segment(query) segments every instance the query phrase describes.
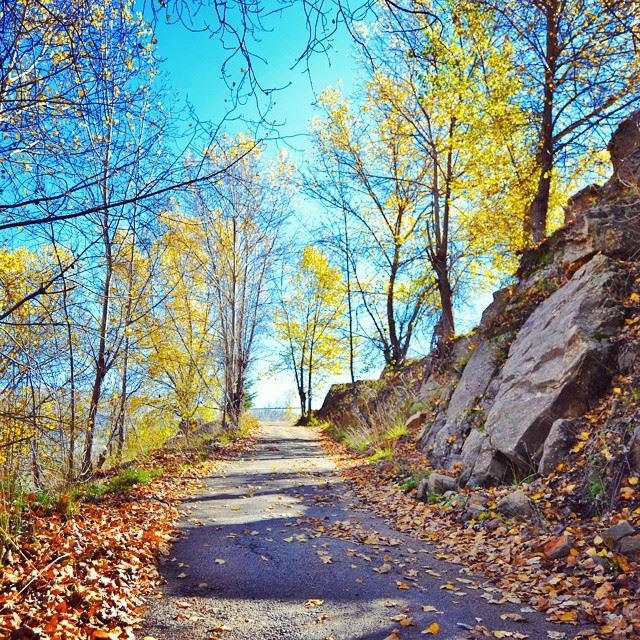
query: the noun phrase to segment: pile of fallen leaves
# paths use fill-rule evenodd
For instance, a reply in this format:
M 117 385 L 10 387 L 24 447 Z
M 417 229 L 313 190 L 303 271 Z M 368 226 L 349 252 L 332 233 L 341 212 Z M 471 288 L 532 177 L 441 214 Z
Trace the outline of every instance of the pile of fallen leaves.
M 327 437 L 325 444 L 338 457 L 343 477 L 370 509 L 392 521 L 397 529 L 433 543 L 437 557 L 462 564 L 469 575 L 482 574 L 506 595 L 495 599 L 496 604 L 508 601 L 525 603 L 546 613 L 549 621 L 580 625 L 580 637 L 591 638 L 635 639 L 640 637 L 640 564 L 609 550 L 600 534 L 607 527 L 623 519 L 640 528 L 640 480 L 635 474 L 617 478 L 616 499 L 607 505 L 609 509 L 594 516 L 575 510 L 575 502 L 585 465 L 593 461 L 593 448 L 600 448 L 600 454 L 611 461 L 624 446 L 619 431 L 612 427 L 611 420 L 617 425 L 622 406 L 626 416 L 637 409 L 631 399 L 632 390 L 639 381 L 629 376 L 615 380 L 612 393 L 584 420 L 588 435 L 581 434 L 570 461 L 556 473 L 520 487 L 503 487 L 478 490 L 460 489 L 460 494 L 468 497 L 480 493 L 487 510 L 482 519 L 465 520 L 463 507 L 445 502 L 426 504 L 417 500 L 415 490 L 405 493 L 401 488 L 401 481 L 409 464 L 416 470 L 429 470 L 428 459 L 416 447 L 411 433 L 398 444 L 400 463 L 389 462 L 376 465 L 376 473 L 371 473 L 369 460 L 356 457 Z M 517 488 L 524 490 L 534 505 L 537 517 L 525 519 L 505 517 L 496 511 L 497 501 Z M 566 535 L 571 545 L 569 555 L 551 561 L 544 553 L 545 545 L 553 544 Z
M 175 524 L 178 518 L 177 503 L 202 486 L 199 478 L 214 472 L 222 459 L 234 457 L 248 442 L 239 442 L 213 453 L 211 459 L 203 461 L 201 450 L 160 450 L 141 465 L 147 467 L 163 466 L 164 474 L 149 484 L 138 484 L 126 493 L 107 494 L 99 498 L 83 500 L 73 514 L 66 516 L 54 510 L 34 506 L 28 516 L 26 530 L 17 536 L 4 558 L 0 576 L 0 636 L 17 640 L 27 639 L 54 640 L 87 638 L 112 640 L 134 638 L 134 629 L 142 614 L 142 596 L 160 582 L 154 561 L 167 553 L 178 534 Z

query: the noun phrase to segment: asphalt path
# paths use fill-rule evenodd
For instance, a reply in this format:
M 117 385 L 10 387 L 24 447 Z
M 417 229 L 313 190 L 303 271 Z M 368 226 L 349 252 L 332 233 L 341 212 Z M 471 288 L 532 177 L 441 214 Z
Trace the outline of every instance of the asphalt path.
M 228 463 L 221 474 L 207 478 L 205 489 L 182 504 L 181 537 L 161 571 L 166 581 L 159 598 L 153 599 L 141 634 L 162 640 L 366 640 L 436 638 L 444 640 L 478 637 L 468 630 L 480 625 L 492 631 L 508 631 L 503 637 L 538 639 L 573 637 L 570 627 L 553 625 L 523 603 L 507 601 L 495 588 L 468 574 L 464 567 L 438 559 L 423 541 L 395 531 L 384 520 L 368 512 L 342 484 L 334 463 L 321 447 L 317 430 L 274 423 L 262 425 L 256 449 L 240 460 Z M 421 633 L 430 628 L 432 635 Z

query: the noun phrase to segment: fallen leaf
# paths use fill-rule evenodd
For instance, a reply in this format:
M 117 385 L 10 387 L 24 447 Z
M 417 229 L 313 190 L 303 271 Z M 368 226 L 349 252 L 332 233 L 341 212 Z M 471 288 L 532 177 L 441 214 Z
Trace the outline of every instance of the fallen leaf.
M 433 635 L 437 635 L 440 631 L 440 627 L 439 623 L 435 622 L 434 622 L 426 628 L 421 632 L 422 634 Z

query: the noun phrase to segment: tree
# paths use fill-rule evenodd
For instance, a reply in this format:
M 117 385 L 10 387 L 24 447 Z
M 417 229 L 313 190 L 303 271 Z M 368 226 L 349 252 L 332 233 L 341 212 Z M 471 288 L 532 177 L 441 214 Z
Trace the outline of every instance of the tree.
M 312 132 L 316 153 L 306 179 L 306 191 L 330 208 L 339 212 L 346 211 L 352 228 L 352 246 L 358 245 L 359 264 L 352 264 L 355 284 L 372 325 L 373 341 L 382 353 L 386 363 L 396 367 L 401 366 L 407 354 L 414 331 L 428 308 L 429 295 L 434 290 L 423 265 L 424 251 L 421 239 L 427 213 L 421 196 L 428 169 L 419 159 L 415 146 L 402 119 L 390 112 L 369 92 L 362 110 L 353 110 L 337 91 L 329 88 L 320 99 L 325 118 L 316 121 Z
M 345 293 L 340 270 L 330 265 L 326 255 L 320 250 L 310 245 L 305 247 L 295 269 L 295 273 L 288 283 L 284 284 L 279 309 L 276 313 L 275 330 L 283 345 L 281 356 L 288 369 L 293 372 L 300 402 L 301 418 L 303 422 L 307 421 L 312 409 L 313 393 L 314 386 L 328 374 L 339 372 L 346 351 L 341 338 L 340 332 L 345 310 Z
M 475 0 L 480 6 L 491 11 L 501 28 L 503 41 L 513 46 L 514 58 L 524 88 L 520 100 L 532 117 L 531 125 L 535 136 L 535 192 L 527 212 L 526 231 L 536 243 L 545 237 L 553 183 L 562 179 L 558 174 L 558 166 L 566 173 L 580 169 L 594 149 L 604 147 L 614 125 L 627 113 L 640 105 L 640 15 L 636 3 L 631 0 L 616 2 L 608 0 Z M 589 173 L 582 168 L 582 175 Z
M 229 168 L 211 188 L 194 190 L 193 207 L 202 223 L 204 231 L 204 261 L 201 265 L 209 288 L 217 300 L 216 345 L 220 360 L 222 399 L 222 427 L 232 432 L 238 429 L 240 417 L 247 399 L 246 392 L 247 377 L 259 331 L 264 327 L 268 318 L 267 309 L 269 289 L 282 248 L 284 226 L 289 213 L 290 185 L 292 168 L 284 158 L 269 168 L 254 140 L 241 136 L 234 141 L 225 140 L 219 147 L 208 151 L 205 163 L 220 163 L 228 168 L 232 158 L 242 155 L 242 160 Z
M 353 109 L 336 92 L 324 94 L 325 118 L 316 128 L 319 170 L 311 169 L 311 193 L 334 209 L 347 209 L 354 232 L 359 229 L 358 244 L 368 247 L 359 260 L 375 264 L 377 273 L 385 273 L 386 325 L 370 312 L 375 308 L 364 287 L 360 287 L 388 365 L 400 366 L 406 357 L 412 336 L 424 315 L 435 307 L 441 312 L 435 330 L 439 343 L 445 343 L 455 334 L 454 305 L 456 290 L 470 282 L 481 264 L 504 268 L 503 260 L 521 246 L 521 235 L 513 221 L 515 197 L 509 208 L 490 207 L 504 192 L 522 182 L 516 170 L 528 163 L 520 130 L 524 114 L 512 104 L 518 85 L 508 51 L 499 51 L 485 18 L 470 6 L 463 11 L 449 0 L 428 3 L 442 19 L 435 23 L 418 14 L 405 34 L 390 35 L 393 26 L 383 21 L 369 39 L 367 64 L 368 80 L 360 106 Z M 409 314 L 398 317 L 396 296 L 408 300 Z
M 154 299 L 151 313 L 142 319 L 137 328 L 142 351 L 146 376 L 144 384 L 150 387 L 146 393 L 148 407 L 152 409 L 160 421 L 172 416 L 181 431 L 186 435 L 194 419 L 211 417 L 220 406 L 220 396 L 216 325 L 218 314 L 217 297 L 208 285 L 207 276 L 201 265 L 206 264 L 204 230 L 201 219 L 175 212 L 165 222 L 166 230 L 155 243 L 154 253 L 159 255 L 159 265 L 154 283 Z

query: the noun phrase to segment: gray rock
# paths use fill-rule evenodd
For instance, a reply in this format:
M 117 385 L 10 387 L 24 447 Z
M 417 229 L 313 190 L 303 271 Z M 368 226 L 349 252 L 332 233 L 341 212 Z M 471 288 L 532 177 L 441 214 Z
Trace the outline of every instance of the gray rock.
M 416 499 L 420 501 L 427 501 L 429 492 L 428 489 L 428 479 L 426 478 L 419 482 L 417 489 Z
M 504 460 L 497 455 L 486 433 L 473 429 L 463 444 L 462 455 L 462 467 L 459 478 L 461 486 L 484 486 L 496 480 L 506 477 L 509 469 Z
M 636 427 L 634 432 L 630 440 L 629 445 L 629 451 L 628 456 L 631 467 L 636 471 L 640 471 L 640 427 Z
M 565 461 L 576 441 L 577 430 L 575 420 L 565 419 L 558 419 L 553 423 L 543 446 L 543 451 L 538 468 L 538 472 L 544 476 L 554 471 L 559 463 Z
M 626 537 L 634 535 L 636 532 L 635 528 L 627 521 L 623 520 L 601 532 L 601 536 L 608 547 L 613 550 L 617 547 L 619 541 Z
M 569 282 L 540 304 L 524 324 L 510 349 L 507 361 L 502 370 L 500 387 L 487 418 L 485 426 L 489 442 L 494 452 L 493 456 L 479 455 L 470 476 L 475 479 L 490 476 L 495 481 L 502 480 L 491 467 L 498 461 L 499 471 L 510 463 L 521 472 L 530 473 L 533 464 L 537 464 L 552 424 L 557 418 L 580 416 L 604 388 L 611 376 L 612 345 L 609 336 L 615 335 L 622 322 L 621 302 L 624 276 L 611 259 L 598 255 L 578 270 Z
M 486 329 L 497 322 L 499 317 L 504 311 L 511 296 L 511 290 L 509 286 L 493 293 L 493 300 L 485 309 L 482 314 L 479 327 Z
M 517 490 L 498 500 L 496 507 L 497 511 L 507 516 L 514 516 L 527 517 L 533 515 L 533 509 L 529 497 L 521 490 Z
M 503 340 L 483 340 L 474 351 L 464 369 L 461 377 L 451 396 L 444 417 L 444 422 L 431 438 L 432 446 L 432 455 L 437 458 L 443 459 L 447 457 L 453 452 L 459 452 L 462 448 L 465 439 L 472 427 L 477 426 L 483 426 L 485 415 L 480 402 L 490 382 L 498 369 L 497 356 L 503 346 Z
M 614 133 L 608 146 L 614 173 L 614 178 L 626 186 L 634 187 L 640 185 L 640 111 L 636 111 L 620 123 Z
M 427 481 L 427 490 L 429 494 L 435 494 L 442 495 L 449 491 L 454 491 L 457 487 L 456 479 L 452 478 L 452 477 L 437 473 L 431 473 Z
M 484 507 L 486 508 L 487 502 L 488 504 L 488 499 L 484 496 L 480 494 L 476 493 L 472 493 L 468 498 L 468 503 Z
M 616 547 L 617 552 L 631 559 L 640 559 L 640 535 L 632 535 L 623 538 L 619 541 Z
M 574 265 L 579 265 L 592 256 L 600 252 L 608 256 L 626 259 L 634 258 L 640 246 L 640 230 L 634 222 L 637 216 L 637 209 L 617 202 L 612 201 L 599 203 L 576 217 L 576 221 L 567 233 L 566 238 L 559 261 L 564 268 L 572 269 Z
M 432 423 L 427 423 L 417 438 L 417 442 L 422 449 L 430 450 L 437 435 L 446 423 L 446 412 L 448 404 L 455 387 L 455 383 L 451 382 L 444 387 L 440 387 L 439 395 L 437 399 L 437 403 L 439 408 L 435 418 Z
M 481 516 L 487 512 L 486 508 L 484 506 L 477 504 L 469 504 L 467 507 L 463 517 L 463 521 L 474 520 L 478 520 Z
M 640 373 L 640 345 L 638 342 L 634 341 L 622 345 L 618 352 L 617 360 L 619 372 L 626 375 Z

